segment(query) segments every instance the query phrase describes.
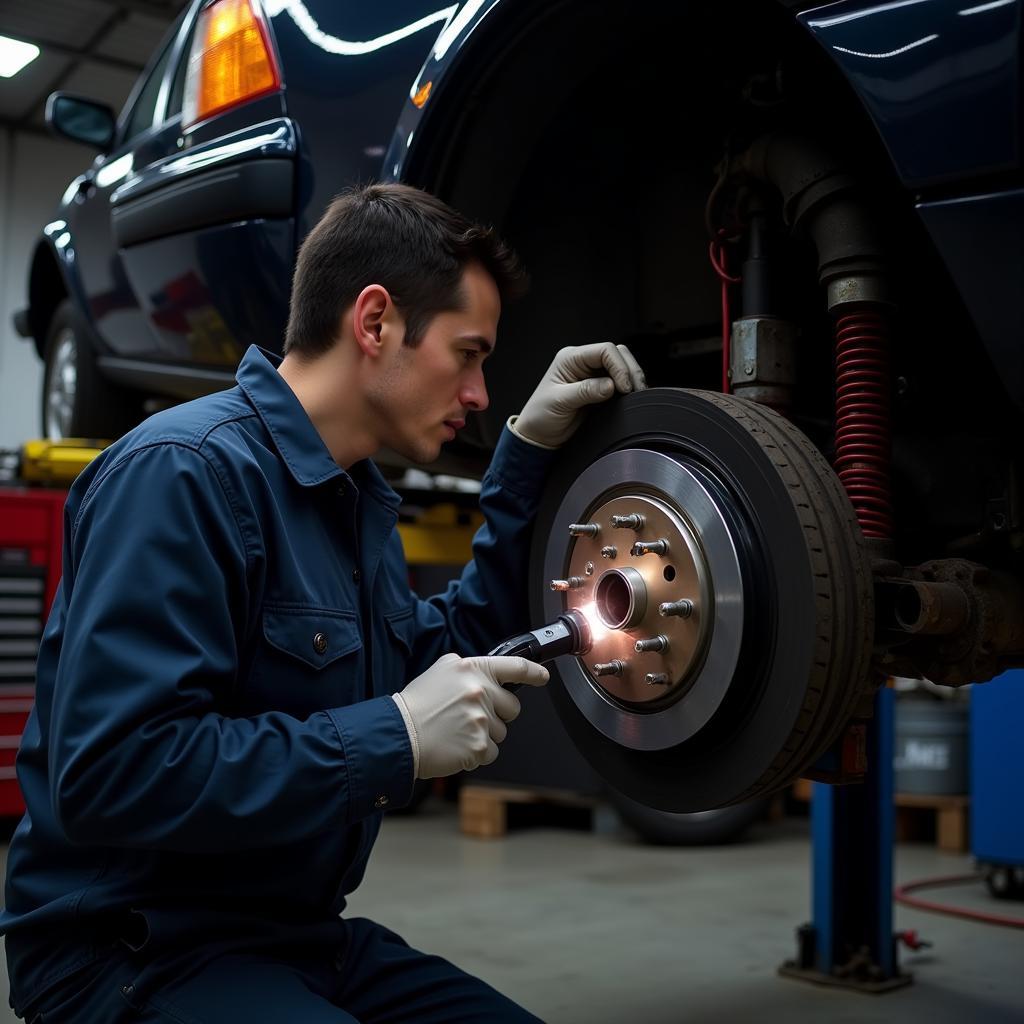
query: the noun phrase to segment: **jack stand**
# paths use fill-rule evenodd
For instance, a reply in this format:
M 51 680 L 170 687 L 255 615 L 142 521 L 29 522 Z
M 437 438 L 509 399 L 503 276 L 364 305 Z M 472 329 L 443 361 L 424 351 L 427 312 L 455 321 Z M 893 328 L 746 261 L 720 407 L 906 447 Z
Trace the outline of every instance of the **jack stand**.
M 814 783 L 811 807 L 812 827 L 812 888 L 813 922 L 797 928 L 798 956 L 779 967 L 780 976 L 874 993 L 889 991 L 911 983 L 912 975 L 899 971 L 892 919 L 892 863 L 894 834 L 893 771 L 894 691 L 885 687 L 876 695 L 874 716 L 863 728 L 868 769 L 861 784 L 850 785 Z

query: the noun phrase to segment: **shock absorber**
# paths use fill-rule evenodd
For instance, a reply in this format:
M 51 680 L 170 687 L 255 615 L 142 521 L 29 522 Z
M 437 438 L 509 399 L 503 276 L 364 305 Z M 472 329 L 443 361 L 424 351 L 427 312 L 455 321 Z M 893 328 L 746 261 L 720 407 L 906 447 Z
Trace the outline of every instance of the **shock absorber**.
M 879 302 L 835 308 L 836 416 L 835 469 L 850 499 L 865 538 L 891 540 L 893 527 L 889 470 L 891 445 L 888 326 L 885 306 Z
M 818 252 L 819 281 L 827 287 L 829 311 L 835 322 L 836 362 L 836 411 L 837 429 L 835 467 L 854 508 L 862 531 L 882 552 L 890 545 L 893 529 L 890 483 L 890 439 L 887 311 L 890 307 L 884 246 L 869 207 L 863 199 L 856 179 L 837 159 L 808 138 L 771 133 L 760 138 L 732 162 L 735 172 L 773 185 L 783 197 L 783 217 L 796 230 L 807 232 Z

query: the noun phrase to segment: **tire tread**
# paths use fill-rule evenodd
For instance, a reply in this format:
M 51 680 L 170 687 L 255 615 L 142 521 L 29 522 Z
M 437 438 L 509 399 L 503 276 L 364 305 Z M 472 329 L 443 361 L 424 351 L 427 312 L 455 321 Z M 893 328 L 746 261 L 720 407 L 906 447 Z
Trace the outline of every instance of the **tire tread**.
M 802 530 L 814 580 L 823 586 L 814 588 L 817 619 L 814 656 L 804 698 L 788 740 L 768 768 L 737 800 L 744 800 L 773 791 L 792 781 L 803 767 L 815 761 L 838 739 L 863 695 L 872 692 L 878 685 L 871 672 L 873 628 L 873 586 L 869 551 L 852 506 L 837 476 L 822 454 L 802 432 L 776 412 L 748 400 L 712 392 L 691 392 L 728 414 L 756 440 L 785 483 Z

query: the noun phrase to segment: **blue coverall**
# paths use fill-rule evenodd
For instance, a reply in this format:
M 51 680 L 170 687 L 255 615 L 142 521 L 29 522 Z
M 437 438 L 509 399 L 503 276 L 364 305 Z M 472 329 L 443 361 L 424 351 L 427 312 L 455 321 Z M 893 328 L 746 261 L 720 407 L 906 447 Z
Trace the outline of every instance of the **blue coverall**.
M 427 957 L 373 922 L 339 917 L 362 876 L 385 809 L 406 803 L 414 783 L 412 752 L 403 719 L 390 695 L 445 653 L 483 654 L 506 635 L 528 628 L 525 571 L 530 528 L 551 454 L 503 431 L 479 498 L 486 520 L 473 541 L 474 559 L 444 593 L 424 601 L 412 593 L 396 524 L 399 499 L 370 460 L 340 469 L 277 368 L 278 358 L 252 346 L 239 366 L 236 387 L 153 416 L 105 451 L 75 481 L 64 510 L 63 578 L 40 647 L 35 704 L 16 763 L 27 811 L 11 842 L 1 929 L 6 936 L 13 1008 L 31 1021 L 119 1021 L 258 1022 L 535 1020 L 488 987 L 437 958 Z

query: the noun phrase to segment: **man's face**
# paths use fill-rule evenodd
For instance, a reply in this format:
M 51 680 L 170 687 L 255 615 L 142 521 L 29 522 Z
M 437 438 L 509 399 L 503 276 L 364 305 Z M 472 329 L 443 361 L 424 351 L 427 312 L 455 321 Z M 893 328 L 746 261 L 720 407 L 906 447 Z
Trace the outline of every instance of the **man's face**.
M 416 463 L 430 463 L 438 457 L 442 444 L 453 439 L 464 424 L 468 413 L 485 410 L 489 402 L 481 366 L 493 349 L 500 312 L 500 298 L 494 279 L 480 264 L 470 264 L 462 274 L 463 310 L 439 313 L 431 322 L 418 347 L 401 344 L 388 353 L 369 398 L 382 423 L 381 443 Z

